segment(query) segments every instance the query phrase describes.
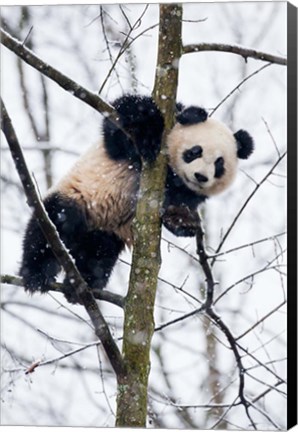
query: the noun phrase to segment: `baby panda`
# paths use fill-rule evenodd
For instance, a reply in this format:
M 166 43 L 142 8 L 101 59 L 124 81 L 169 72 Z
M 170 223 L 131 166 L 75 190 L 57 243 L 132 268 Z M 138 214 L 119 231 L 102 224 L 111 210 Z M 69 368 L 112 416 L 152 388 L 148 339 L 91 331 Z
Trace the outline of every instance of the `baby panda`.
M 56 227 L 62 240 L 70 252 L 82 276 L 90 287 L 100 289 L 105 287 L 120 253 L 126 246 L 131 247 L 133 243 L 132 230 L 132 223 L 135 213 L 142 161 L 154 162 L 160 150 L 164 123 L 162 114 L 150 96 L 124 95 L 114 101 L 113 105 L 117 113 L 117 124 L 107 116 L 103 122 L 103 138 L 99 143 L 93 146 L 79 159 L 71 170 L 47 194 L 44 200 L 44 204 L 50 218 Z M 193 106 L 186 108 L 177 103 L 176 124 L 167 136 L 168 170 L 165 187 L 165 197 L 161 212 L 162 223 L 176 236 L 194 236 L 198 225 L 197 206 L 207 198 L 224 190 L 232 183 L 237 170 L 238 158 L 247 159 L 254 149 L 253 140 L 246 131 L 241 130 L 234 134 L 222 123 L 208 116 L 204 109 Z M 50 289 L 49 284 L 54 281 L 61 268 L 42 233 L 34 213 L 27 226 L 23 244 L 23 254 L 20 272 L 26 290 L 32 293 L 36 291 L 45 292 Z M 69 302 L 76 302 L 74 291 L 66 277 L 64 281 L 64 293 Z

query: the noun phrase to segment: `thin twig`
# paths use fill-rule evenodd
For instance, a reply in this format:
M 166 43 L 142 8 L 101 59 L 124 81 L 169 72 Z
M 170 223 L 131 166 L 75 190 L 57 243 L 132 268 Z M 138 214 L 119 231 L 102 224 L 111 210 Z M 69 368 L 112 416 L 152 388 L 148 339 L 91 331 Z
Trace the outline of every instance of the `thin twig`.
M 98 92 L 98 95 L 102 93 L 103 89 L 106 84 L 112 73 L 115 69 L 117 64 L 121 57 L 125 52 L 140 35 L 146 32 L 153 27 L 153 26 L 146 29 L 140 34 L 134 38 L 129 42 L 130 36 L 134 30 L 138 28 L 140 24 L 141 20 L 145 13 L 148 7 L 148 5 L 147 5 L 141 15 L 136 21 L 130 28 L 129 31 L 125 37 L 125 38 L 115 59 L 111 66 L 111 67 L 104 80 Z
M 282 232 L 273 236 L 268 237 L 258 240 L 242 245 L 232 248 L 226 251 L 221 252 L 217 254 L 211 255 L 209 253 L 208 258 L 208 259 L 212 259 L 217 258 L 221 256 L 226 255 L 233 252 L 249 247 L 252 247 L 258 244 L 271 240 L 276 240 L 276 238 L 282 236 L 286 235 L 286 232 Z
M 236 341 L 238 348 L 239 348 L 247 355 L 252 358 L 255 362 L 265 369 L 279 380 L 281 380 L 283 384 L 286 384 L 286 381 L 279 376 L 271 369 L 265 364 L 267 363 L 262 362 L 250 352 L 245 348 L 237 342 Z
M 26 36 L 22 44 L 24 46 L 27 42 L 30 36 L 33 29 L 33 25 L 32 25 L 29 30 L 29 31 Z
M 193 23 L 199 23 L 204 22 L 208 20 L 207 16 L 206 18 L 199 19 L 195 20 L 194 18 L 194 20 L 188 19 L 182 19 L 182 22 Z
M 200 307 L 184 315 L 172 320 L 160 325 L 161 326 L 155 327 L 154 331 L 157 332 L 162 330 L 167 327 L 172 325 L 199 314 L 204 312 L 204 308 L 202 307 Z
M 219 294 L 217 298 L 215 299 L 214 304 L 215 304 L 222 298 L 232 289 L 236 286 L 245 281 L 248 279 L 252 278 L 257 275 L 262 273 L 263 272 L 274 269 L 272 265 L 272 263 L 279 257 L 275 256 L 272 260 L 268 262 L 265 266 L 260 269 L 253 272 L 245 276 L 236 282 L 231 285 Z M 279 256 L 283 254 L 284 252 L 283 250 L 279 255 Z
M 250 201 L 254 196 L 258 190 L 270 176 L 278 165 L 286 155 L 285 151 L 277 160 L 271 168 L 266 174 L 261 181 L 257 184 L 244 203 L 237 214 L 232 223 L 226 232 L 218 246 L 215 252 L 217 254 L 218 254 L 226 240 L 229 235 L 234 227 L 239 218 Z M 211 267 L 212 266 L 213 266 L 215 261 L 215 257 L 212 261 Z
M 249 377 L 253 380 L 277 392 L 283 397 L 286 398 L 287 396 L 286 392 L 283 391 L 276 388 L 275 386 L 268 383 L 263 380 L 260 379 L 248 372 L 246 372 Z
M 250 402 L 250 404 L 253 408 L 264 416 L 277 430 L 284 430 L 281 426 L 276 423 L 265 411 L 258 406 L 257 406 L 252 402 Z
M 85 345 L 75 349 L 69 351 L 51 359 L 40 361 L 36 367 L 40 367 L 58 363 L 58 362 L 76 354 L 89 348 L 94 346 L 101 345 L 101 341 L 97 340 L 99 341 L 94 341 L 90 343 L 85 344 Z M 19 371 L 25 371 L 28 369 L 28 365 L 27 367 L 18 368 L 13 370 L 14 372 Z
M 104 39 L 108 53 L 111 64 L 113 64 L 113 59 L 109 41 L 108 41 L 105 24 L 104 19 L 104 15 L 105 11 L 103 8 L 103 6 L 100 6 L 100 20 Z M 121 83 L 119 75 L 117 70 L 115 67 L 115 72 L 118 82 L 121 88 Z M 107 80 L 107 78 L 106 78 L 100 89 L 98 93 L 101 94 L 102 91 L 105 84 Z M 107 77 L 109 76 L 110 72 L 109 72 Z
M 262 116 L 262 121 L 264 122 L 266 129 L 272 141 L 278 156 L 279 158 L 280 156 L 280 152 L 275 139 L 274 138 L 270 128 L 269 127 L 269 126 L 265 119 Z
M 229 98 L 247 81 L 252 77 L 268 67 L 272 65 L 272 63 L 268 63 L 255 71 L 242 80 L 233 90 L 229 92 L 229 94 L 222 99 L 214 109 L 210 112 L 209 117 L 211 117 L 219 108 L 225 101 Z
M 249 333 L 260 324 L 263 322 L 278 310 L 283 306 L 286 304 L 286 300 L 285 300 L 282 302 L 277 306 L 260 319 L 253 325 L 251 327 L 236 338 L 236 341 L 240 340 L 242 338 Z

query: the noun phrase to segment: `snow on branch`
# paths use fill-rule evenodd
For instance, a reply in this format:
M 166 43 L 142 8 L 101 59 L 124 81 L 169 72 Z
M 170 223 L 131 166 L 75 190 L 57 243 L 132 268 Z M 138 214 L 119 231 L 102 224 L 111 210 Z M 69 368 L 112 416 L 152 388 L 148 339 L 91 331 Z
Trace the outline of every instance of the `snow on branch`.
M 183 54 L 196 53 L 206 51 L 213 51 L 230 53 L 239 55 L 243 57 L 246 62 L 248 58 L 250 58 L 280 65 L 287 65 L 287 59 L 284 57 L 274 55 L 249 48 L 243 47 L 239 45 L 222 44 L 216 43 L 201 43 L 199 44 L 191 44 L 183 46 Z

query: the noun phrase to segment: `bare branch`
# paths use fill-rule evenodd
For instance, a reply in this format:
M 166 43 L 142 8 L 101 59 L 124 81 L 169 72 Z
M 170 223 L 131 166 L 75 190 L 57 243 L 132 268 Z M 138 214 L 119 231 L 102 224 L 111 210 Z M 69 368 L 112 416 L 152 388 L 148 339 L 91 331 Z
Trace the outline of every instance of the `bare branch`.
M 262 272 L 274 269 L 274 266 L 272 266 L 273 262 L 281 255 L 286 251 L 281 251 L 281 253 L 277 256 L 273 256 L 275 257 L 271 260 L 264 266 L 258 270 L 255 271 L 245 276 L 236 282 L 231 285 L 218 295 L 218 296 L 214 302 L 215 305 L 221 298 L 222 298 L 232 289 L 236 286 L 245 281 L 252 278 L 257 275 L 262 273 Z
M 43 61 L 21 43 L 10 35 L 5 31 L 1 29 L 1 42 L 5 47 L 14 52 L 14 53 L 28 64 L 36 69 L 41 73 L 54 81 L 65 90 L 69 92 L 73 95 L 99 112 L 103 114 L 108 114 L 114 116 L 115 114 L 113 107 L 100 98 L 97 94 L 91 92 L 51 66 Z
M 272 63 L 268 63 L 255 71 L 242 80 L 232 91 L 219 102 L 217 106 L 213 109 L 209 115 L 211 117 L 226 100 L 230 97 L 247 81 L 252 77 L 254 76 L 263 70 L 267 68 L 272 65 Z
M 212 306 L 213 302 L 213 298 L 215 282 L 214 281 L 212 272 L 208 260 L 208 256 L 205 250 L 203 239 L 204 237 L 204 233 L 201 225 L 197 230 L 196 237 L 197 251 L 202 268 L 206 278 L 207 289 L 206 290 L 206 299 L 203 307 L 207 310 Z
M 206 313 L 223 333 L 226 337 L 234 354 L 239 372 L 239 385 L 238 396 L 245 409 L 247 417 L 248 417 L 254 429 L 258 429 L 257 428 L 249 412 L 249 403 L 244 394 L 245 384 L 245 371 L 239 351 L 237 345 L 236 339 L 228 327 L 213 309 L 213 303 L 214 285 L 215 285 L 211 268 L 208 261 L 208 258 L 203 239 L 204 235 L 201 225 L 197 230 L 196 238 L 197 246 L 197 253 L 198 253 L 201 266 L 206 277 L 206 298 L 205 302 L 202 306 L 202 310 Z
M 239 397 L 241 401 L 244 406 L 248 419 L 249 418 L 254 429 L 258 429 L 255 424 L 251 417 L 248 409 L 250 405 L 246 398 L 244 394 L 245 383 L 244 378 L 245 374 L 245 370 L 242 363 L 242 360 L 237 347 L 236 340 L 227 326 L 222 320 L 215 312 L 211 307 L 205 312 L 213 319 L 216 324 L 226 336 L 230 344 L 232 350 L 234 354 L 239 371 Z
M 262 414 L 277 430 L 283 430 L 283 428 L 276 423 L 265 411 L 258 406 L 257 407 L 254 403 L 250 402 L 250 404 L 254 409 Z
M 139 34 L 133 38 L 131 38 L 131 33 L 138 28 L 144 15 L 148 8 L 148 5 L 147 5 L 141 15 L 135 22 L 133 25 L 130 25 L 129 31 L 125 37 L 125 38 L 115 59 L 112 63 L 111 67 L 98 92 L 100 95 L 102 91 L 107 82 L 111 75 L 114 70 L 116 71 L 116 66 L 118 62 L 127 49 L 128 50 L 133 43 L 138 38 L 143 34 L 153 28 L 157 26 L 159 24 L 156 24 L 144 30 Z M 108 47 L 109 53 L 110 51 Z M 121 10 L 123 13 L 122 9 Z M 130 41 L 128 40 L 131 39 Z
M 267 131 L 272 141 L 278 156 L 279 158 L 280 156 L 280 152 L 276 142 L 274 138 L 270 128 L 268 124 L 264 118 L 262 118 L 263 121 L 265 125 Z
M 157 332 L 162 330 L 167 327 L 177 323 L 185 320 L 196 315 L 204 312 L 204 308 L 203 306 L 201 307 L 196 309 L 192 311 L 177 318 L 167 322 L 157 327 L 155 327 L 154 331 Z
M 249 243 L 235 247 L 226 251 L 224 251 L 214 255 L 210 255 L 209 254 L 208 259 L 218 258 L 220 256 L 222 256 L 248 247 L 252 247 L 258 244 L 271 240 L 275 241 L 279 236 L 283 236 L 287 233 L 286 232 L 282 232 L 273 236 L 268 237 Z
M 111 292 L 107 290 L 93 289 L 92 291 L 94 296 L 96 299 L 108 302 L 120 307 L 123 308 L 125 299 L 120 295 Z M 12 275 L 1 275 L 0 279 L 1 283 L 8 284 L 20 287 L 23 287 L 23 283 L 22 278 Z M 49 286 L 49 290 L 55 292 L 59 292 L 63 293 L 63 284 L 59 283 L 51 283 Z
M 216 254 L 218 254 L 229 235 L 234 227 L 237 221 L 250 201 L 259 189 L 273 172 L 286 155 L 285 151 L 277 160 L 271 168 L 259 183 L 257 183 L 255 187 L 242 206 L 239 211 L 235 218 L 223 237 L 216 250 Z M 214 265 L 215 259 L 213 259 L 212 262 L 212 266 Z
M 112 53 L 111 50 L 107 35 L 105 22 L 104 21 L 104 16 L 105 10 L 104 12 L 103 6 L 100 6 L 100 20 L 104 39 L 108 53 L 111 65 L 112 64 L 113 65 L 107 75 L 98 92 L 100 95 L 108 79 L 111 74 L 113 69 L 115 69 L 115 73 L 119 84 L 121 87 L 121 83 L 119 75 L 117 69 L 115 68 L 116 64 L 113 63 Z
M 29 205 L 34 209 L 37 220 L 43 233 L 59 263 L 62 265 L 80 301 L 84 306 L 94 326 L 95 332 L 98 337 L 101 341 L 117 376 L 123 372 L 123 363 L 121 354 L 111 334 L 108 326 L 93 296 L 92 292 L 80 274 L 75 264 L 64 245 L 61 241 L 55 226 L 49 218 L 42 202 L 40 201 L 39 196 L 28 169 L 19 143 L 9 116 L 1 99 L 1 116 L 2 118 L 1 127 L 9 145 L 14 162 L 25 192 Z
M 284 384 L 286 384 L 286 380 L 285 380 L 280 377 L 271 369 L 265 364 L 267 363 L 262 362 L 254 355 L 241 345 L 240 346 L 239 342 L 236 342 L 238 347 L 248 356 L 252 358 L 255 362 L 265 369 L 279 380 Z
M 263 322 L 274 313 L 278 310 L 284 305 L 286 304 L 286 300 L 285 300 L 282 302 L 277 306 L 260 319 L 255 323 L 251 327 L 236 338 L 237 341 L 249 333 L 256 327 Z
M 183 54 L 196 53 L 200 52 L 213 51 L 230 53 L 239 55 L 243 57 L 246 62 L 248 58 L 251 58 L 276 64 L 281 65 L 287 65 L 287 59 L 283 57 L 277 56 L 252 49 L 236 45 L 225 44 L 211 43 L 202 43 L 198 44 L 194 44 L 186 45 L 183 48 Z
M 94 341 L 90 343 L 88 343 L 78 348 L 76 348 L 51 359 L 46 360 L 42 361 L 39 361 L 38 365 L 34 366 L 37 367 L 47 366 L 52 364 L 56 364 L 58 362 L 85 350 L 91 347 L 101 345 L 101 341 Z M 9 372 L 18 371 L 22 371 L 26 372 L 26 370 L 31 366 L 25 367 L 25 366 L 13 370 L 9 370 Z

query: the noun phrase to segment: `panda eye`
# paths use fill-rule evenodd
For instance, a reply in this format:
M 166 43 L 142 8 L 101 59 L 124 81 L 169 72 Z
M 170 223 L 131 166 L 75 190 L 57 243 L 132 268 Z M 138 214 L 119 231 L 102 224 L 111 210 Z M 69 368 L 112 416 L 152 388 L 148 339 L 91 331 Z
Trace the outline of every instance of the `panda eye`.
M 224 160 L 223 157 L 220 157 L 216 159 L 215 164 L 215 172 L 214 177 L 217 178 L 218 178 L 222 177 L 225 172 L 224 164 Z
M 195 146 L 190 149 L 185 151 L 184 150 L 183 157 L 184 162 L 189 163 L 198 158 L 202 157 L 202 154 L 203 150 L 201 146 Z

